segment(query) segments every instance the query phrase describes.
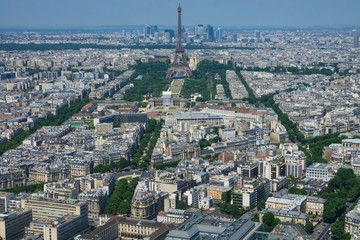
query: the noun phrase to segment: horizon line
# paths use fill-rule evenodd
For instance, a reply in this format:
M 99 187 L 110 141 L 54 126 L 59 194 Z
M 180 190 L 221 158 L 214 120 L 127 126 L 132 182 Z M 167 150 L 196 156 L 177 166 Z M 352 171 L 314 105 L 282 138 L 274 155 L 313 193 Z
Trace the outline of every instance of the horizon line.
M 7 30 L 28 30 L 26 29 L 35 30 L 102 30 L 100 29 L 106 30 L 106 28 L 120 28 L 132 30 L 137 30 L 142 27 L 155 25 L 161 28 L 177 28 L 177 25 L 150 24 L 124 24 L 122 25 L 88 25 L 54 26 L 1 26 L 0 24 L 0 29 Z M 360 25 L 352 24 L 331 24 L 327 25 L 321 24 L 314 24 L 312 25 L 211 25 L 216 27 L 232 29 L 294 29 L 336 29 L 343 28 L 347 29 L 352 28 L 360 28 Z M 209 24 L 200 23 L 191 25 L 187 24 L 183 25 L 184 28 L 190 27 L 194 27 L 201 24 L 203 25 L 207 25 Z

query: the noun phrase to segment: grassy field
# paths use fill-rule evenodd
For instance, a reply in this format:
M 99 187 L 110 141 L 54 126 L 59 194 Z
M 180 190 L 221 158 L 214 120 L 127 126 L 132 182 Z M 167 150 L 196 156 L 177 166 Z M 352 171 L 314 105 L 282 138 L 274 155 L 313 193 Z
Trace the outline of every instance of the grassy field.
M 181 90 L 181 88 L 179 87 L 170 87 L 169 90 L 170 91 L 174 94 L 179 94 Z
M 175 86 L 182 86 L 184 84 L 184 80 L 173 80 L 172 85 Z

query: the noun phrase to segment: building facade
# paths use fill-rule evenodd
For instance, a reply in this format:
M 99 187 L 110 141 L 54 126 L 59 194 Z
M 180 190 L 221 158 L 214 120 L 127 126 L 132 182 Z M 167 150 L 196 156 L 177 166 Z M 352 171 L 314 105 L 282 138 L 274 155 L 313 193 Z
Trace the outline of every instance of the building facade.
M 32 220 L 32 210 L 30 209 L 27 209 L 16 212 L 6 213 L 0 214 L 0 238 L 3 240 L 10 240 L 19 239 L 23 236 L 25 232 L 25 228 L 29 225 Z

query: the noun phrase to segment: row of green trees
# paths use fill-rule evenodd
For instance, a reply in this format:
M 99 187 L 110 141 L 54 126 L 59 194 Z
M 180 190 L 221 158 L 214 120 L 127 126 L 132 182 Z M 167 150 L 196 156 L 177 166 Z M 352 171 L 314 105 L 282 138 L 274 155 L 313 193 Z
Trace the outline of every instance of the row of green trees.
M 307 159 L 307 165 L 310 165 L 315 162 L 325 163 L 327 161 L 322 158 L 323 148 L 329 145 L 333 143 L 341 143 L 342 140 L 346 138 L 346 136 L 339 137 L 339 133 L 330 134 L 309 138 L 305 138 L 303 134 L 297 127 L 296 123 L 292 122 L 289 118 L 287 114 L 283 113 L 279 107 L 279 105 L 275 103 L 273 99 L 273 95 L 271 95 L 261 98 L 261 99 L 266 107 L 270 107 L 278 114 L 278 118 L 287 130 L 290 140 L 294 142 L 296 140 L 300 141 L 303 144 L 309 146 L 309 151 L 304 148 L 299 149 L 303 151 Z
M 164 120 L 158 122 L 154 119 L 150 119 L 146 128 L 144 135 L 140 141 L 138 148 L 136 152 L 133 157 L 133 160 L 129 163 L 125 158 L 121 158 L 120 161 L 114 162 L 110 162 L 112 163 L 106 165 L 100 164 L 93 168 L 93 173 L 102 173 L 114 171 L 120 171 L 130 165 L 135 168 L 139 168 L 146 169 L 148 165 L 151 158 L 152 151 L 156 144 L 157 139 L 160 135 L 160 131 Z M 148 146 L 147 152 L 143 159 L 143 162 L 141 162 L 141 158 L 143 153 L 147 146 Z
M 297 140 L 303 144 L 309 146 L 309 152 L 307 149 L 300 147 L 300 148 L 304 153 L 307 159 L 307 165 L 310 165 L 315 162 L 326 162 L 322 156 L 323 148 L 328 145 L 332 143 L 341 143 L 342 140 L 346 138 L 346 136 L 339 137 L 340 133 L 329 134 L 321 136 L 313 137 L 309 138 L 305 138 L 302 132 L 297 128 L 297 124 L 290 120 L 287 114 L 283 113 L 278 104 L 276 104 L 273 98 L 275 94 L 264 96 L 260 98 L 256 98 L 251 88 L 247 85 L 246 81 L 242 77 L 240 72 L 238 72 L 240 78 L 248 92 L 249 96 L 246 100 L 250 102 L 255 104 L 259 102 L 263 103 L 267 107 L 273 109 L 278 116 L 279 121 L 283 124 L 287 131 L 289 136 L 289 139 L 294 142 Z
M 249 86 L 247 82 L 246 82 L 239 69 L 237 67 L 236 72 L 240 80 L 244 86 L 246 90 L 248 93 L 248 98 L 243 99 L 246 100 L 253 104 L 255 104 L 259 101 L 258 100 L 253 92 L 253 91 Z
M 301 142 L 303 142 L 305 138 L 303 134 L 298 130 L 296 123 L 292 122 L 289 118 L 288 115 L 282 112 L 278 104 L 275 104 L 275 102 L 273 98 L 274 94 L 270 94 L 272 95 L 264 96 L 259 99 L 266 107 L 271 108 L 275 111 L 274 112 L 278 115 L 278 118 L 282 124 L 283 124 L 287 131 L 289 136 L 290 141 L 295 141 L 295 139 L 297 139 Z
M 136 187 L 138 182 L 139 178 L 132 178 L 129 183 L 127 179 L 121 179 L 118 183 L 113 192 L 110 198 L 109 198 L 105 207 L 105 211 L 103 211 L 107 214 L 128 214 L 131 208 L 131 201 Z
M 323 215 L 325 221 L 329 223 L 333 223 L 336 221 L 338 222 L 332 226 L 332 231 L 338 239 L 350 239 L 350 235 L 344 233 L 344 218 L 339 216 L 345 213 L 347 207 L 346 203 L 349 201 L 353 203 L 360 197 L 360 179 L 356 177 L 352 169 L 340 168 L 334 178 L 330 180 L 328 187 L 324 188 L 324 190 L 320 192 L 319 196 L 327 200 L 327 204 L 325 207 Z
M 43 188 L 45 183 L 37 183 L 39 184 L 35 184 L 29 185 L 16 187 L 8 189 L 3 190 L 1 191 L 10 192 L 16 194 L 23 192 L 30 193 L 35 193 L 41 191 L 43 191 Z
M 242 76 L 239 70 L 237 68 L 237 73 L 243 84 L 248 92 L 249 97 L 243 100 L 248 100 L 249 102 L 254 103 L 260 102 L 264 104 L 267 108 L 272 108 L 277 115 L 280 121 L 284 126 L 287 130 L 290 140 L 294 142 L 296 140 L 300 141 L 303 144 L 309 144 L 310 148 L 315 148 L 316 145 L 319 146 L 321 145 L 326 146 L 332 143 L 339 143 L 346 137 L 339 137 L 339 133 L 328 134 L 326 135 L 308 138 L 305 138 L 302 132 L 298 130 L 296 123 L 292 122 L 289 118 L 287 114 L 283 113 L 278 104 L 275 104 L 274 97 L 275 94 L 271 94 L 264 96 L 260 98 L 256 98 L 252 90 Z M 321 161 L 321 160 L 316 153 L 318 149 L 312 151 L 315 153 L 315 161 Z
M 167 168 L 172 168 L 176 167 L 179 163 L 181 161 L 173 161 L 169 162 L 163 163 L 158 163 L 153 165 L 153 168 L 159 170 L 163 170 Z
M 123 169 L 129 166 L 129 162 L 124 158 L 121 158 L 119 161 L 115 162 L 111 162 L 110 164 L 106 165 L 100 164 L 93 168 L 93 173 L 104 173 L 113 171 L 117 171 L 119 172 Z
M 148 141 L 148 148 L 144 157 L 143 158 L 139 168 L 143 170 L 147 169 L 150 163 L 153 150 L 156 144 L 158 139 L 160 136 L 162 126 L 164 122 L 164 120 L 160 120 L 156 125 L 153 131 L 152 137 L 151 138 L 149 143 Z
M 62 124 L 66 121 L 75 113 L 79 112 L 82 107 L 89 103 L 89 97 L 88 99 L 87 97 L 82 100 L 77 100 L 69 107 L 65 107 L 62 109 L 60 111 L 57 115 L 52 115 L 46 118 L 41 120 L 37 120 L 32 128 L 28 131 L 23 131 L 11 140 L 6 143 L 2 145 L 0 145 L 0 155 L 1 155 L 8 150 L 13 149 L 14 149 L 19 146 L 22 142 L 22 141 L 28 137 L 36 131 L 44 126 L 58 126 Z
M 146 130 L 145 128 L 145 133 L 143 137 L 140 141 L 140 143 L 136 152 L 133 157 L 133 159 L 130 164 L 131 164 L 132 167 L 137 168 L 139 163 L 140 163 L 141 157 L 150 140 L 153 133 L 157 124 L 156 120 L 152 119 L 150 119 L 148 123 Z
M 325 221 L 329 223 L 337 222 L 332 227 L 332 231 L 338 239 L 350 239 L 350 235 L 344 232 L 344 226 L 346 205 L 347 201 L 354 202 L 360 195 L 360 180 L 355 175 L 351 169 L 339 169 L 337 175 L 330 181 L 329 186 L 324 189 L 319 195 L 327 200 L 323 216 Z M 247 88 L 249 95 L 248 101 L 253 102 L 261 101 L 265 106 L 273 109 L 278 115 L 281 122 L 285 127 L 289 134 L 289 138 L 293 141 L 297 140 L 309 146 L 309 152 L 307 149 L 300 147 L 300 150 L 304 151 L 307 158 L 307 164 L 309 165 L 315 162 L 326 162 L 322 157 L 322 152 L 324 147 L 332 143 L 339 143 L 347 137 L 339 137 L 339 133 L 325 135 L 306 139 L 302 133 L 297 128 L 296 124 L 291 121 L 286 114 L 283 113 L 277 103 L 276 105 L 273 99 L 273 95 L 269 95 L 258 99 L 253 95 L 251 89 Z M 274 217 L 268 212 L 263 219 L 265 230 L 270 231 L 277 223 Z M 306 192 L 291 187 L 288 192 L 298 194 L 306 194 Z M 310 234 L 313 230 L 312 224 L 307 224 L 304 228 Z M 244 87 L 248 86 L 243 79 Z
M 343 240 L 349 240 L 351 239 L 351 235 L 344 230 L 345 224 L 345 217 L 346 213 L 344 213 L 344 214 L 340 216 L 338 220 L 331 226 L 331 230 L 334 235 L 335 235 L 336 239 Z
M 254 67 L 249 67 L 245 69 L 243 69 L 241 70 L 254 71 L 268 72 L 275 73 L 281 73 L 290 72 L 294 74 L 301 75 L 306 75 L 321 74 L 325 75 L 330 76 L 334 73 L 332 70 L 324 68 L 316 68 L 312 69 L 308 68 L 288 67 L 284 67 L 279 66 L 271 68 L 269 67 L 264 68 Z
M 135 86 L 129 92 L 125 94 L 124 99 L 127 101 L 141 101 L 144 99 L 144 95 L 155 97 L 159 97 L 162 95 L 162 91 L 166 91 L 168 87 L 171 82 L 171 79 L 166 79 L 166 73 L 169 67 L 169 64 L 165 62 L 150 62 L 144 63 L 140 61 L 137 61 L 137 64 L 133 66 L 135 73 L 130 81 Z M 137 79 L 135 78 L 140 75 L 144 77 L 141 79 Z
M 309 165 L 315 162 L 319 162 L 324 163 L 328 162 L 322 157 L 324 147 L 328 146 L 333 143 L 341 143 L 343 139 L 345 139 L 348 137 L 344 136 L 339 137 L 338 134 L 334 134 L 338 136 L 335 136 L 333 134 L 329 135 L 324 135 L 324 136 L 329 138 L 322 140 L 319 139 L 319 141 L 312 143 L 308 144 L 309 147 L 310 157 L 309 159 L 309 154 L 305 154 L 307 155 L 307 164 Z M 304 141 L 306 145 L 308 141 L 306 138 Z M 307 152 L 307 149 L 303 149 L 304 152 Z

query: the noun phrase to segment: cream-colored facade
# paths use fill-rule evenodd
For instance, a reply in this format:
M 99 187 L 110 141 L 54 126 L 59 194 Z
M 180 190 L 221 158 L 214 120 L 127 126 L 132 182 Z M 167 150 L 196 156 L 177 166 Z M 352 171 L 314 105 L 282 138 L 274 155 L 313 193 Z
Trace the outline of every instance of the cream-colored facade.
M 349 234 L 351 235 L 355 234 L 353 233 L 360 234 L 360 206 L 358 202 L 358 205 L 352 210 L 346 214 L 345 219 L 345 227 L 344 225 L 345 232 L 351 233 Z
M 144 195 L 141 199 L 133 199 L 132 203 L 131 204 L 131 216 L 136 218 L 143 219 L 152 219 L 156 217 L 156 199 L 154 195 L 154 194 L 149 193 L 148 195 Z
M 74 162 L 70 164 L 70 174 L 72 178 L 77 177 L 86 176 L 90 174 L 91 172 L 91 168 L 90 163 L 86 162 Z
M 52 183 L 48 183 L 44 185 L 44 196 L 47 198 L 62 200 L 73 199 L 77 199 L 78 195 L 80 191 L 80 184 L 79 180 L 70 181 L 68 180 L 64 180 L 66 181 L 61 181 Z
M 285 208 L 300 212 L 305 212 L 306 210 L 306 202 L 307 196 L 297 195 L 290 194 L 292 195 L 287 195 L 280 197 L 269 197 L 266 202 L 265 207 L 266 208 L 270 208 L 278 210 L 281 210 Z
M 29 198 L 21 200 L 21 208 L 28 209 L 33 209 L 33 219 L 48 221 L 49 220 L 57 220 L 57 219 L 67 215 L 82 215 L 87 216 L 88 210 L 87 204 L 81 203 L 77 200 L 73 201 L 58 201 L 39 198 Z
M 44 239 L 58 240 L 73 239 L 76 235 L 80 234 L 86 230 L 87 230 L 89 225 L 88 226 L 87 218 L 85 222 L 83 216 L 70 216 L 68 217 L 59 219 L 50 224 L 47 224 L 44 229 Z
M 320 216 L 322 216 L 326 204 L 326 200 L 318 197 L 308 196 L 297 195 L 293 194 L 288 194 L 290 195 L 285 195 L 281 197 L 269 197 L 266 202 L 265 207 L 267 209 L 286 210 L 290 210 L 297 211 L 302 213 L 313 214 Z
M 119 227 L 118 225 L 119 232 L 119 236 L 121 239 L 128 240 L 142 239 L 149 236 L 150 235 L 159 229 L 162 225 L 163 224 L 152 221 L 146 221 L 142 220 L 140 221 L 136 219 L 135 219 L 124 218 L 119 221 Z
M 33 178 L 35 183 L 49 182 L 53 182 L 70 178 L 70 169 L 68 168 L 60 168 L 53 170 L 49 168 L 45 168 L 47 169 L 43 169 L 39 170 L 35 169 L 30 170 L 29 174 L 29 178 Z
M 269 211 L 273 213 L 275 218 L 277 218 L 281 221 L 279 222 L 285 222 L 301 224 L 305 226 L 309 221 L 309 219 L 308 215 L 299 212 L 293 211 L 284 211 L 271 209 L 267 209 L 265 210 L 260 212 L 259 215 L 260 222 L 262 222 L 262 219 L 265 213 Z
M 0 214 L 0 239 L 5 240 L 9 240 L 18 239 L 22 237 L 24 235 L 25 229 L 30 223 L 32 219 L 32 210 L 30 209 L 26 209 L 21 211 L 10 213 L 4 214 Z
M 21 207 L 25 209 L 32 209 L 32 215 L 33 221 L 28 229 L 28 233 L 34 233 L 45 234 L 45 239 L 57 240 L 58 239 L 72 239 L 76 235 L 81 233 L 88 228 L 88 207 L 86 203 L 81 203 L 77 200 L 66 201 L 52 200 L 34 197 L 34 198 L 21 199 Z
M 342 141 L 342 147 L 345 148 L 359 149 L 360 147 L 360 139 L 345 139 L 343 140 Z
M 174 209 L 176 208 L 178 198 L 177 194 L 173 193 L 175 194 L 172 194 L 167 198 L 164 200 L 164 211 L 166 211 L 171 208 Z
M 21 169 L 8 169 L 10 168 L 3 169 L 5 168 L 0 168 L 0 190 L 5 189 L 12 188 L 20 186 L 24 186 L 26 183 L 26 171 Z
M 93 240 L 116 239 L 130 240 L 141 239 L 165 239 L 166 235 L 169 231 L 169 225 L 154 221 L 131 218 L 119 217 L 113 217 L 110 221 L 98 228 L 91 232 L 82 235 L 77 239 L 82 240 Z
M 306 203 L 306 213 L 309 214 L 315 214 L 320 216 L 323 215 L 324 209 L 326 204 L 326 200 L 325 200 L 321 198 L 314 197 L 308 196 Z
M 353 161 L 352 166 L 353 171 L 356 176 L 360 176 L 360 162 L 354 162 Z
M 108 196 L 104 189 L 98 188 L 100 189 L 97 189 L 89 190 L 80 194 L 79 194 L 78 198 L 80 201 L 88 204 L 88 210 L 89 218 L 98 218 L 99 215 L 102 214 L 105 209 L 106 203 L 108 199 Z
M 287 206 L 289 204 L 284 203 L 272 202 L 266 202 L 265 208 L 271 208 L 279 210 Z
M 207 186 L 206 189 L 207 196 L 212 196 L 214 200 L 215 199 L 221 200 L 222 198 L 222 193 L 230 191 L 232 189 L 229 187 L 213 186 Z

